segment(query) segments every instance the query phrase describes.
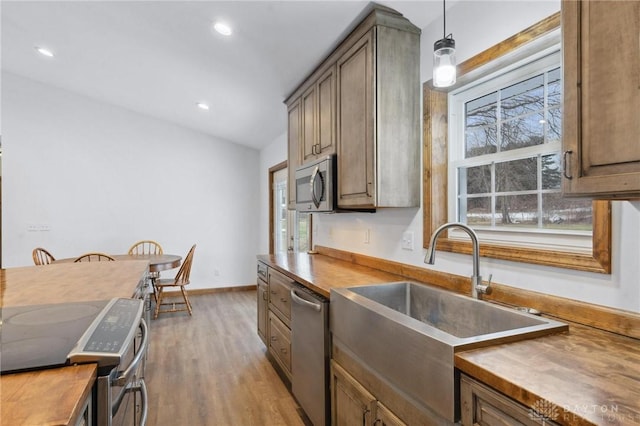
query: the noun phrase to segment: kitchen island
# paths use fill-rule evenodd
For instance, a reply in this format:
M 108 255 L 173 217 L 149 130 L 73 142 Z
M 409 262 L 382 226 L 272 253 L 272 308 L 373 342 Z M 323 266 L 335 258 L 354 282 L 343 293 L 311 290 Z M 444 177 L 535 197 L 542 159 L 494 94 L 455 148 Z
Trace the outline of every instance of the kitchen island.
M 455 365 L 459 370 L 476 380 L 521 410 L 531 422 L 544 420 L 551 424 L 574 425 L 640 425 L 640 340 L 570 322 L 562 318 L 555 318 L 569 323 L 569 331 L 533 339 L 482 348 L 455 354 Z M 332 288 L 406 280 L 417 281 L 409 277 L 376 269 L 372 258 L 364 259 L 372 266 L 366 266 L 348 261 L 349 257 L 340 252 L 340 259 L 327 255 L 288 254 L 258 256 L 258 260 L 317 292 L 327 296 Z M 628 321 L 637 321 L 637 314 L 620 312 Z M 451 283 L 458 283 L 459 279 L 452 276 Z M 397 271 L 403 271 L 402 267 L 395 265 Z M 407 272 L 414 267 L 406 266 Z M 475 407 L 465 407 L 470 411 Z M 439 276 L 439 282 L 445 281 Z
M 148 261 L 133 260 L 129 261 L 62 264 L 2 269 L 0 273 L 1 287 L 0 300 L 2 308 L 57 303 L 81 302 L 133 297 L 146 277 L 148 269 Z M 7 426 L 44 424 L 57 425 L 76 424 L 96 379 L 96 367 L 93 363 L 45 370 L 4 375 L 0 377 L 0 387 L 1 426 Z

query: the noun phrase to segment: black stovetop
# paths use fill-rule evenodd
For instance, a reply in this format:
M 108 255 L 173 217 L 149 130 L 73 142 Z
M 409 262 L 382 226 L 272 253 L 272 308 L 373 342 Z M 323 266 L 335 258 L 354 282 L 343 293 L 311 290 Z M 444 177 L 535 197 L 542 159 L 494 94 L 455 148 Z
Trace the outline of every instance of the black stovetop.
M 67 364 L 67 356 L 84 333 L 110 300 L 84 302 L 57 304 L 51 304 L 1 308 L 0 349 L 1 354 L 0 361 L 1 373 L 4 374 L 63 366 Z

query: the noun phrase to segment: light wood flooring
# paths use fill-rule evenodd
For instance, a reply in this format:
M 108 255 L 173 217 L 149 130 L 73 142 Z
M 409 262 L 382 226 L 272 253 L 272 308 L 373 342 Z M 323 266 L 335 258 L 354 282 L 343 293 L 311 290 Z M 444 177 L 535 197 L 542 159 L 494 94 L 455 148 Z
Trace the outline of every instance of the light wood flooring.
M 256 291 L 241 291 L 192 296 L 193 314 L 190 318 L 186 312 L 163 314 L 151 322 L 151 333 L 150 350 L 146 372 L 146 380 L 149 391 L 149 412 L 148 425 L 194 426 L 199 425 L 225 426 L 268 425 L 305 425 L 298 413 L 299 407 L 266 357 L 266 349 L 256 332 Z

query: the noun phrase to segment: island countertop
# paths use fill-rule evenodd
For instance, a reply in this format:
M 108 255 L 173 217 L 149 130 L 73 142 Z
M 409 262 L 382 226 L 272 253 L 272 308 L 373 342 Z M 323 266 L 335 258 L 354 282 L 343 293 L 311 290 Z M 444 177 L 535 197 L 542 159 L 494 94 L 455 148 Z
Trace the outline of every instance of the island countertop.
M 569 322 L 569 331 L 513 343 L 508 343 L 457 353 L 455 357 L 455 364 L 457 368 L 527 407 L 543 406 L 553 408 L 553 421 L 565 425 L 640 425 L 640 340 Z M 287 254 L 283 255 L 260 255 L 258 260 L 285 273 L 302 284 L 325 295 L 329 295 L 331 288 L 407 280 L 412 279 L 323 255 Z
M 116 297 L 131 298 L 141 280 L 145 277 L 148 267 L 148 261 L 131 260 L 131 261 L 73 263 L 3 269 L 0 274 L 1 284 L 0 306 L 7 307 L 55 303 L 67 303 L 110 299 Z M 82 405 L 89 393 L 96 379 L 96 364 L 83 365 L 4 375 L 0 376 L 0 401 L 2 426 L 29 425 L 59 425 L 76 424 Z
M 126 261 L 66 263 L 3 269 L 0 272 L 1 291 L 0 296 L 0 306 L 4 307 L 33 305 L 55 303 L 65 303 L 98 300 L 105 300 L 117 297 L 128 298 L 132 297 L 140 280 L 144 278 L 148 265 L 148 261 L 130 260 Z

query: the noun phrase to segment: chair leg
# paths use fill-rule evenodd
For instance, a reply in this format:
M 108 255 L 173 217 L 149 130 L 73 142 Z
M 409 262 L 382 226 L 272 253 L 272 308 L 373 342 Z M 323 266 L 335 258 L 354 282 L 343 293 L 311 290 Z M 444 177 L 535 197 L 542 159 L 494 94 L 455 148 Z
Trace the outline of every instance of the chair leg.
M 192 308 L 186 291 L 184 287 L 185 286 L 180 286 L 181 290 L 189 315 L 192 316 Z
M 156 294 L 157 292 L 155 282 L 156 278 L 155 277 L 151 277 L 150 279 L 152 291 L 152 293 L 154 300 L 156 303 L 157 305 L 158 299 Z
M 160 311 L 160 307 L 162 302 L 163 296 L 163 291 L 162 287 L 157 287 L 156 290 L 157 290 L 156 299 L 156 304 L 154 314 L 154 320 L 157 319 L 158 315 Z

